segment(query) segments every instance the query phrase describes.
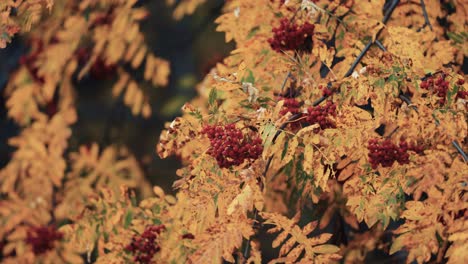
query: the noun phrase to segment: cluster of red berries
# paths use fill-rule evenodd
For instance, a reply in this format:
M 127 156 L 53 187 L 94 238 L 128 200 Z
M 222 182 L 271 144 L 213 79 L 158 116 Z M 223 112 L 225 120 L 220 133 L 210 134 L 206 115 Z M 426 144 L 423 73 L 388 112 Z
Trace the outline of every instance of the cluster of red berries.
M 291 98 L 279 97 L 278 100 L 283 100 L 284 102 L 283 107 L 280 111 L 279 114 L 282 116 L 287 115 L 285 114 L 290 113 L 293 115 L 299 114 L 300 112 L 300 102 L 295 99 L 296 98 Z M 301 124 L 300 121 L 293 121 L 288 124 L 292 130 L 297 130 L 301 128 Z
M 468 91 L 458 91 L 456 97 L 457 98 L 463 99 L 467 99 L 468 97 Z
M 449 87 L 449 82 L 445 80 L 445 74 L 441 74 L 436 80 L 433 75 L 420 83 L 420 88 L 432 91 L 432 94 L 436 94 L 440 99 L 439 100 L 439 104 L 443 105 L 446 101 L 447 92 Z
M 457 98 L 464 99 L 468 98 L 468 91 L 459 90 L 460 91 L 457 91 L 456 99 Z M 460 86 L 464 84 L 465 83 L 464 79 L 460 79 L 457 81 L 457 85 L 461 85 Z
M 390 139 L 386 139 L 380 142 L 378 139 L 369 139 L 368 145 L 369 155 L 368 153 L 369 161 L 373 169 L 376 169 L 380 163 L 384 167 L 391 167 L 396 160 L 400 164 L 409 164 L 409 155 L 406 148 L 400 143 L 400 146 L 398 146 L 391 141 Z
M 202 131 L 202 133 L 207 135 L 210 140 L 210 149 L 208 150 L 208 154 L 215 158 L 218 164 L 222 168 L 227 168 L 231 166 L 236 166 L 241 164 L 246 160 L 256 160 L 261 154 L 263 150 L 262 141 L 258 134 L 251 137 L 244 136 L 241 130 L 235 127 L 235 123 L 223 126 L 205 126 Z
M 273 38 L 267 39 L 272 49 L 278 52 L 290 50 L 295 50 L 307 52 L 310 52 L 312 44 L 312 36 L 314 32 L 314 25 L 307 22 L 300 26 L 297 25 L 290 22 L 288 18 L 283 18 L 280 22 L 280 26 L 277 28 L 273 28 L 272 31 L 274 34 Z
M 38 227 L 34 227 L 30 228 L 27 232 L 26 243 L 32 246 L 33 251 L 35 255 L 39 255 L 45 252 L 54 248 L 54 242 L 62 239 L 64 234 L 60 232 L 53 226 L 40 226 Z
M 373 169 L 377 168 L 379 164 L 383 167 L 391 167 L 396 160 L 400 164 L 409 164 L 409 155 L 408 151 L 412 151 L 418 154 L 422 154 L 424 150 L 424 146 L 420 145 L 412 144 L 408 144 L 405 140 L 400 140 L 399 145 L 394 144 L 390 139 L 384 139 L 382 142 L 377 139 L 369 139 L 368 145 L 369 155 L 368 153 L 369 160 Z
M 306 117 L 306 121 L 311 124 L 318 124 L 320 125 L 320 129 L 335 128 L 336 128 L 336 126 L 332 119 L 330 118 L 331 116 L 336 117 L 337 114 L 336 109 L 336 105 L 331 101 L 327 101 L 325 105 L 321 106 L 309 107 L 307 110 L 308 115 Z
M 289 112 L 292 114 L 296 114 L 300 112 L 300 102 L 299 102 L 294 98 L 287 98 L 279 97 L 278 100 L 283 100 L 284 102 L 283 107 L 280 112 L 280 115 L 284 116 L 285 115 Z
M 322 90 L 322 96 L 327 97 L 332 95 L 333 93 L 333 91 L 327 87 L 325 85 L 325 87 L 321 85 L 319 85 L 319 89 Z
M 144 232 L 140 235 L 134 236 L 130 244 L 125 247 L 125 250 L 131 252 L 134 257 L 133 260 L 137 263 L 147 264 L 152 263 L 152 259 L 155 254 L 160 251 L 160 247 L 156 240 L 160 233 L 165 229 L 165 225 L 154 225 L 146 228 Z

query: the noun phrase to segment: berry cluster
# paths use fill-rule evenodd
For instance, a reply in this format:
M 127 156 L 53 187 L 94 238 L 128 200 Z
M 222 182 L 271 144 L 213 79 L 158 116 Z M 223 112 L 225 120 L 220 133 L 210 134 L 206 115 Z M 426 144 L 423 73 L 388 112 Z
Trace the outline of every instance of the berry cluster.
M 321 106 L 309 107 L 307 110 L 308 116 L 307 114 L 306 120 L 308 123 L 313 124 L 318 124 L 320 125 L 320 129 L 335 128 L 336 128 L 336 126 L 332 119 L 331 120 L 330 116 L 336 117 L 337 113 L 336 112 L 336 105 L 331 101 L 327 101 L 325 105 Z
M 131 252 L 134 257 L 134 262 L 143 264 L 152 263 L 152 259 L 154 255 L 161 249 L 156 240 L 159 234 L 165 229 L 165 225 L 154 225 L 146 228 L 144 232 L 140 235 L 133 237 L 131 243 L 125 247 L 125 250 Z
M 420 83 L 420 88 L 432 91 L 432 94 L 436 94 L 436 95 L 441 98 L 439 100 L 439 104 L 443 105 L 446 101 L 447 92 L 449 87 L 449 82 L 445 80 L 445 74 L 441 74 L 436 80 L 433 75 Z
M 283 108 L 280 110 L 279 114 L 282 116 L 286 115 L 289 111 L 292 115 L 299 114 L 300 112 L 300 102 L 293 98 L 289 98 L 279 97 L 278 100 L 284 100 Z M 295 122 L 291 122 L 288 124 L 292 130 L 296 130 L 300 129 L 301 125 L 299 121 L 293 121 Z
M 273 38 L 267 39 L 272 49 L 279 52 L 290 50 L 295 50 L 307 52 L 310 52 L 312 45 L 312 36 L 314 32 L 314 25 L 307 22 L 300 26 L 292 23 L 287 18 L 283 18 L 280 22 L 280 26 L 277 28 L 273 28 L 272 31 L 274 34 Z
M 246 137 L 240 129 L 236 128 L 234 124 L 230 124 L 225 126 L 205 126 L 202 131 L 202 133 L 207 135 L 210 140 L 210 149 L 208 150 L 208 154 L 215 158 L 219 166 L 223 168 L 227 168 L 231 166 L 236 166 L 241 164 L 246 160 L 256 160 L 261 154 L 263 150 L 262 142 L 261 138 L 256 135 L 252 137 Z
M 319 85 L 319 89 L 322 90 L 322 96 L 327 97 L 332 95 L 333 93 L 333 91 L 327 87 L 325 85 L 325 87 L 321 85 Z
M 393 143 L 390 139 L 386 139 L 380 142 L 378 139 L 369 139 L 368 145 L 369 155 L 368 153 L 369 161 L 373 169 L 377 168 L 380 163 L 384 167 L 391 167 L 396 160 L 400 164 L 409 164 L 409 155 L 407 151 L 409 150 L 409 146 L 407 142 L 403 141 L 400 142 L 399 146 Z
M 463 99 L 467 99 L 468 97 L 468 91 L 458 91 L 456 96 L 457 100 L 458 98 Z
M 289 112 L 293 114 L 296 114 L 300 112 L 300 102 L 293 98 L 285 98 L 279 97 L 278 100 L 284 100 L 284 102 L 282 110 L 280 111 L 280 115 L 284 116 L 285 115 Z
M 468 97 L 468 91 L 458 90 L 456 95 L 456 99 L 460 98 L 461 99 L 467 99 Z M 458 80 L 457 80 L 456 84 L 460 86 L 461 86 L 465 83 L 464 79 L 460 79 Z
M 39 255 L 45 252 L 54 248 L 54 242 L 62 239 L 64 234 L 56 230 L 55 226 L 47 226 L 49 227 L 41 226 L 38 227 L 34 227 L 30 228 L 27 232 L 26 243 L 31 245 L 35 255 Z
M 195 236 L 191 233 L 187 233 L 183 235 L 182 234 L 182 239 L 188 239 L 190 240 L 195 239 Z

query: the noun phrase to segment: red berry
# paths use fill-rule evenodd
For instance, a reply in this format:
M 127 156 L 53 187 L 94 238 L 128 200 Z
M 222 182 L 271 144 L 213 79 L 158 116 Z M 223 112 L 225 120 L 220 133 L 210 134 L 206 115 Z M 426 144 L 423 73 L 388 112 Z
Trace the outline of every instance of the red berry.
M 409 164 L 409 155 L 408 150 L 414 151 L 419 154 L 422 154 L 423 148 L 422 146 L 409 145 L 405 140 L 401 140 L 398 146 L 389 139 L 385 139 L 381 141 L 377 139 L 369 139 L 368 144 L 369 155 L 368 153 L 369 161 L 373 169 L 376 169 L 380 164 L 383 167 L 391 167 L 396 160 L 400 164 Z
M 312 40 L 312 36 L 314 32 L 314 25 L 307 22 L 300 26 L 297 25 L 290 22 L 288 18 L 283 18 L 280 22 L 280 27 L 272 29 L 274 36 L 268 40 L 272 49 L 278 52 L 289 50 L 297 50 L 306 52 L 310 52 L 311 48 Z
M 330 118 L 331 116 L 336 117 L 337 113 L 336 112 L 336 107 L 333 103 L 332 101 L 327 101 L 325 105 L 324 106 L 320 106 L 310 107 L 307 109 L 308 114 L 306 118 L 306 121 L 311 124 L 318 124 L 320 125 L 320 129 L 335 128 L 336 128 L 336 126 L 332 119 Z
M 142 263 L 146 264 L 148 263 L 152 263 L 152 259 L 154 255 L 161 249 L 159 245 L 156 240 L 160 233 L 165 229 L 165 225 L 154 225 L 146 228 L 144 232 L 139 235 L 135 235 L 132 239 L 131 243 L 126 246 L 125 250 L 129 252 L 134 256 L 133 260 L 138 263 Z
M 54 248 L 54 242 L 63 239 L 63 233 L 57 231 L 55 226 L 47 226 L 49 227 L 42 226 L 39 227 L 33 227 L 28 230 L 27 233 L 26 243 L 31 245 L 35 255 L 39 255 L 44 253 Z
M 240 165 L 246 160 L 250 161 L 258 159 L 263 150 L 262 141 L 258 135 L 254 135 L 250 138 L 243 134 L 241 130 L 235 127 L 235 124 L 231 124 L 224 126 L 205 126 L 202 131 L 202 133 L 207 135 L 210 140 L 210 147 L 207 153 L 216 159 L 219 166 L 223 168 Z

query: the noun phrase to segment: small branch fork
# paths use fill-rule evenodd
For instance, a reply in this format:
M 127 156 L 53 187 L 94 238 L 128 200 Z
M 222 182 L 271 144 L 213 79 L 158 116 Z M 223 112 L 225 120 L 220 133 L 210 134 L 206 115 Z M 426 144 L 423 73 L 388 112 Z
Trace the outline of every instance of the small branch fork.
M 425 23 L 422 27 L 421 29 L 422 29 L 426 26 L 429 26 L 430 30 L 433 31 L 432 25 L 431 25 L 426 8 L 426 6 L 424 0 L 420 0 L 421 6 L 423 12 L 424 20 L 425 18 Z

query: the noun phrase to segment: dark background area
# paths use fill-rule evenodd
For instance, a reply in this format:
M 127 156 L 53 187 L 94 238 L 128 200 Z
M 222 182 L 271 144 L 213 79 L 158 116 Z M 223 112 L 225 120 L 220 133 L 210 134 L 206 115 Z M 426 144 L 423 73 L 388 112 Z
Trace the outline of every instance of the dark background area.
M 73 127 L 73 134 L 70 141 L 69 151 L 76 151 L 79 145 L 96 142 L 103 148 L 112 144 L 119 144 L 127 146 L 141 162 L 149 181 L 164 188 L 167 192 L 173 192 L 171 185 L 176 178 L 175 170 L 180 167 L 180 162 L 174 157 L 161 160 L 156 153 L 156 145 L 165 122 L 171 121 L 180 114 L 180 107 L 196 95 L 195 86 L 217 62 L 227 55 L 234 47 L 233 43 L 225 43 L 223 33 L 217 32 L 214 21 L 221 13 L 224 0 L 210 0 L 196 9 L 195 13 L 177 21 L 172 17 L 173 7 L 166 6 L 164 1 L 152 1 L 144 0 L 137 3 L 148 8 L 150 15 L 141 25 L 141 30 L 145 35 L 147 44 L 156 55 L 169 61 L 171 65 L 170 81 L 167 87 L 143 87 L 146 94 L 150 95 L 150 102 L 152 106 L 152 117 L 148 119 L 133 116 L 129 108 L 123 105 L 121 98 L 115 100 L 110 93 L 117 76 L 110 76 L 105 80 L 97 80 L 87 76 L 75 84 L 77 95 L 76 105 L 78 114 L 78 121 Z M 14 150 L 6 144 L 9 138 L 18 134 L 19 130 L 12 120 L 8 120 L 3 92 L 10 73 L 18 67 L 20 57 L 27 53 L 28 49 L 25 45 L 25 39 L 18 35 L 5 49 L 0 49 L 0 90 L 2 94 L 0 101 L 0 168 L 7 164 Z M 141 76 L 142 72 L 135 72 L 135 76 Z

